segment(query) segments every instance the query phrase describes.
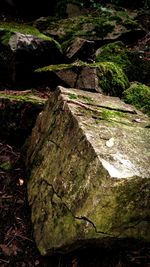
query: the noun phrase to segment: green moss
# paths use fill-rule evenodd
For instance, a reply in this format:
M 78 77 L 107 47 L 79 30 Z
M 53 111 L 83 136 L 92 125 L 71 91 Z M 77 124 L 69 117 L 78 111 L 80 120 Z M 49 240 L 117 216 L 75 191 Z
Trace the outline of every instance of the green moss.
M 53 72 L 61 70 L 70 69 L 78 67 L 87 66 L 94 66 L 96 65 L 86 63 L 82 61 L 78 60 L 78 61 L 73 62 L 75 63 L 67 64 L 61 64 L 51 65 L 40 68 L 34 71 L 37 72 L 47 72 L 51 71 L 49 72 L 53 71 Z
M 122 69 L 116 64 L 112 62 L 103 62 L 99 64 L 99 74 L 98 72 L 99 79 L 99 83 L 104 92 L 109 95 L 114 96 L 122 96 L 123 91 L 128 88 L 129 84 L 128 79 Z
M 3 45 L 7 45 L 9 41 L 9 40 L 13 34 L 13 33 L 9 31 L 5 31 L 5 34 L 3 35 L 2 36 L 0 39 Z
M 91 104 L 93 103 L 93 99 L 91 97 L 85 96 L 79 96 L 80 99 L 82 99 L 88 103 Z
M 113 43 L 112 43 L 102 46 L 97 55 L 95 60 L 97 61 L 95 62 L 99 62 L 110 61 L 116 63 L 125 71 L 127 71 L 127 69 L 131 68 L 132 65 L 130 61 L 127 53 L 127 49 L 126 49 L 124 44 L 122 42 L 118 41 Z
M 9 36 L 10 38 L 11 36 L 14 32 L 19 32 L 25 34 L 29 34 L 34 35 L 45 40 L 46 40 L 50 41 L 55 42 L 55 43 L 60 50 L 61 48 L 61 47 L 59 43 L 52 38 L 47 36 L 42 33 L 37 29 L 34 27 L 27 24 L 20 24 L 13 22 L 10 23 L 6 22 L 0 22 L 0 27 L 1 29 L 5 29 L 6 31 L 6 37 L 4 34 L 4 41 L 9 40 Z
M 91 97 L 80 95 L 74 94 L 70 94 L 67 96 L 71 99 L 81 99 L 90 104 L 91 103 L 92 104 L 93 103 L 93 99 Z
M 113 120 L 114 118 L 118 119 L 116 118 L 121 117 L 123 116 L 122 112 L 120 112 L 116 111 L 103 108 L 102 110 L 101 108 L 102 114 L 101 112 L 103 119 L 108 120 Z
M 58 71 L 64 69 L 69 69 L 74 65 L 72 64 L 59 64 L 55 65 L 51 65 L 40 68 L 35 71 L 36 72 L 41 72 L 54 71 Z
M 52 65 L 37 69 L 36 72 L 40 72 L 57 71 L 65 69 L 72 69 L 72 71 L 76 71 L 76 67 L 79 71 L 83 68 L 81 67 L 87 66 L 91 68 L 95 68 L 97 69 L 97 73 L 99 80 L 99 84 L 105 93 L 109 95 L 116 96 L 122 96 L 122 92 L 129 87 L 129 83 L 127 78 L 125 74 L 121 68 L 116 64 L 112 62 L 105 62 L 90 64 L 79 61 L 77 62 L 70 64 L 68 64 Z M 92 100 L 86 98 L 87 102 L 91 101 Z
M 70 94 L 67 96 L 71 99 L 78 99 L 78 95 L 74 94 Z
M 0 100 L 2 97 L 2 99 L 6 98 L 7 99 L 26 102 L 37 104 L 35 103 L 40 104 L 41 102 L 41 104 L 45 103 L 46 100 L 38 97 L 34 95 L 31 93 L 30 93 L 23 95 L 16 95 L 10 94 L 0 93 Z
M 149 117 L 150 115 L 150 87 L 147 86 L 143 84 L 139 83 L 133 83 L 124 93 L 124 99 L 126 103 L 132 104 L 136 107 L 140 109 L 144 112 L 148 113 Z
M 12 166 L 10 161 L 7 161 L 0 164 L 0 169 L 4 171 L 8 171 L 11 170 Z

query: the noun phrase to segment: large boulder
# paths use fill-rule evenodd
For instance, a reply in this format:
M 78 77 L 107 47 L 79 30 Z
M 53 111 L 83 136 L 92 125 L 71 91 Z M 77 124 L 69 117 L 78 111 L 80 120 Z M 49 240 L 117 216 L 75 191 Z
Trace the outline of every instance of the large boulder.
M 95 44 L 93 41 L 88 41 L 88 40 L 77 37 L 72 40 L 71 40 L 70 44 L 65 51 L 65 54 L 67 58 L 71 61 L 73 61 L 79 59 L 84 61 L 88 61 L 88 59 L 91 59 L 91 54 L 92 56 L 94 52 L 94 48 Z
M 26 161 L 26 165 L 28 172 L 28 197 L 32 212 L 32 221 L 34 228 L 34 234 L 37 245 L 42 255 L 50 254 L 58 252 L 63 253 L 81 246 L 88 243 L 107 244 L 113 240 L 138 239 L 150 241 L 149 228 L 149 192 L 148 187 L 150 183 L 150 168 L 149 164 L 150 160 L 150 148 L 149 137 L 150 139 L 149 121 L 148 117 L 137 111 L 131 106 L 124 103 L 117 98 L 110 97 L 95 93 L 84 92 L 76 89 L 67 89 L 59 87 L 49 100 L 44 110 L 39 116 L 31 135 L 26 145 L 27 152 Z
M 37 30 L 32 27 L 27 26 L 23 25 L 22 27 L 18 25 L 13 25 L 11 28 L 11 24 L 6 23 L 2 23 L 0 26 L 0 65 L 2 76 L 1 82 L 6 83 L 18 83 L 23 84 L 29 82 L 33 73 L 33 70 L 38 67 L 50 64 L 57 64 L 62 62 L 63 58 L 60 48 L 59 44 L 51 38 L 47 37 L 42 34 Z

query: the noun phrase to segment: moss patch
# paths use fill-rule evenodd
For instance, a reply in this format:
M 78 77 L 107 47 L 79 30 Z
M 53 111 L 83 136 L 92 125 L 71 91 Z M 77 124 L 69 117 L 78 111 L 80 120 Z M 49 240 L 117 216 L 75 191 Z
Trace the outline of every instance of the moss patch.
M 31 93 L 30 93 L 23 95 L 18 95 L 8 94 L 1 92 L 0 95 L 0 99 L 6 99 L 20 101 L 30 103 L 37 104 L 35 103 L 39 104 L 43 104 L 45 103 L 45 99 L 43 99 L 34 95 Z
M 128 79 L 122 69 L 116 64 L 112 62 L 103 62 L 99 64 L 99 74 L 98 72 L 99 79 L 99 83 L 104 92 L 109 95 L 114 96 L 118 96 L 120 97 L 125 89 L 127 89 L 129 85 Z
M 126 103 L 132 104 L 136 107 L 147 113 L 150 117 L 150 87 L 147 86 L 143 84 L 139 83 L 133 83 L 124 93 L 124 99 Z
M 99 49 L 99 53 L 98 51 L 95 61 L 96 59 L 96 62 L 100 62 L 109 61 L 116 63 L 126 72 L 127 72 L 127 68 L 129 70 L 132 66 L 131 62 L 130 61 L 128 56 L 126 47 L 125 46 L 122 42 L 119 41 L 105 45 Z

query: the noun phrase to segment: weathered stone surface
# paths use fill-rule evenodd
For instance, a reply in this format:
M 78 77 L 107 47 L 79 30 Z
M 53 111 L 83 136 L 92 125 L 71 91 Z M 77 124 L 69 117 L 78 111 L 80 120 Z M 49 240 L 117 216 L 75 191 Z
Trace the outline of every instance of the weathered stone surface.
M 28 187 L 28 196 L 32 211 L 32 220 L 34 227 L 35 240 L 40 251 L 43 255 L 58 252 L 65 252 L 80 246 L 89 242 L 105 242 L 113 239 L 117 240 L 121 238 L 133 238 L 146 240 L 150 240 L 148 220 L 150 212 L 149 207 L 149 189 L 148 191 L 150 172 L 150 148 L 149 137 L 150 139 L 149 121 L 148 117 L 137 111 L 131 106 L 124 103 L 118 98 L 110 97 L 95 93 L 84 92 L 76 89 L 67 89 L 59 87 L 49 100 L 44 110 L 39 116 L 27 144 L 27 150 L 26 165 L 28 169 L 29 178 Z
M 0 58 L 1 62 L 0 66 L 1 70 L 0 71 L 3 75 L 2 76 L 1 82 L 6 83 L 18 83 L 23 84 L 28 82 L 31 78 L 34 69 L 41 66 L 52 64 L 56 64 L 61 63 L 64 58 L 60 50 L 59 44 L 51 38 L 45 36 L 32 27 L 28 29 L 28 27 L 22 29 L 15 25 L 14 28 L 11 28 L 11 25 L 4 23 L 0 24 L 1 31 L 0 29 Z
M 23 93 L 16 95 L 9 92 L 1 92 L 0 95 L 0 122 L 1 128 L 0 135 L 0 139 L 9 141 L 9 143 L 22 145 L 23 144 L 30 133 L 35 123 L 36 119 L 38 115 L 42 110 L 47 99 L 43 99 L 34 95 L 30 92 Z

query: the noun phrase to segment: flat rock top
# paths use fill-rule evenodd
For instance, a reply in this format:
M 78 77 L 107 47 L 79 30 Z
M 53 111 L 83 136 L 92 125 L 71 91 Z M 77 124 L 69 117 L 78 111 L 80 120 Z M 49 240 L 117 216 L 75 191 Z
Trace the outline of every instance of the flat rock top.
M 85 92 L 77 89 L 67 89 L 59 86 L 58 88 L 65 104 L 66 102 L 71 111 L 76 117 L 80 126 L 96 152 L 103 166 L 108 172 L 111 177 L 116 178 L 128 178 L 138 176 L 147 178 L 150 177 L 150 132 L 149 128 L 150 122 L 148 117 L 139 111 L 138 111 L 132 106 L 126 104 L 118 98 L 106 96 L 96 93 Z

